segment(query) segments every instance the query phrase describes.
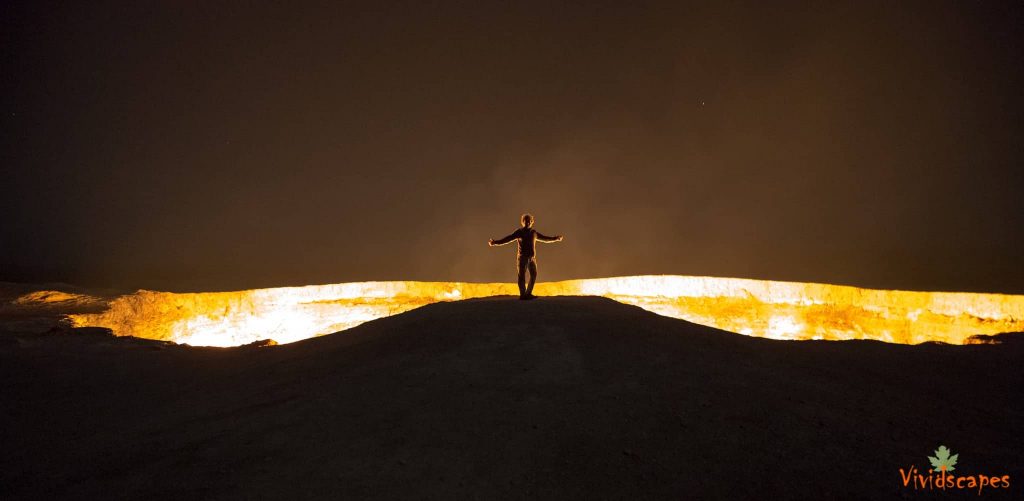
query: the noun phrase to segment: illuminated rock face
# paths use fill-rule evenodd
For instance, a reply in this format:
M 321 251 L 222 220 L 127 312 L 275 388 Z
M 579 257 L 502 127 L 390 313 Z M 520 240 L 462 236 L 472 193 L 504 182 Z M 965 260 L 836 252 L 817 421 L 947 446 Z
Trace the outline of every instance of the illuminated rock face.
M 1016 295 L 875 290 L 835 285 L 689 276 L 638 276 L 577 280 L 537 284 L 538 295 L 584 295 L 603 296 L 660 314 L 742 334 L 779 339 L 869 339 L 908 344 L 936 341 L 963 345 L 969 336 L 1024 330 L 1024 296 Z M 114 299 L 104 313 L 70 315 L 74 325 L 110 327 L 116 334 L 210 346 L 236 346 L 267 338 L 286 343 L 351 328 L 364 322 L 392 315 L 435 302 L 499 295 L 517 295 L 515 284 L 443 282 L 366 282 L 211 293 L 174 293 L 142 291 Z

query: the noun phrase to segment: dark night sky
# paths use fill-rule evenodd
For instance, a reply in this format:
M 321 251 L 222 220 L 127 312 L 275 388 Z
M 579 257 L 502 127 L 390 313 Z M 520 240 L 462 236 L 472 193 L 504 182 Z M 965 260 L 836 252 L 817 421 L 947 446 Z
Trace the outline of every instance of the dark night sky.
M 82 2 L 57 6 L 38 1 L 1 4 L 0 279 L 175 290 L 213 290 L 384 279 L 514 281 L 514 249 L 488 249 L 485 240 L 512 232 L 522 211 L 535 213 L 541 232 L 566 235 L 566 241 L 540 248 L 541 280 L 662 273 L 797 280 L 925 290 L 977 290 L 1024 293 L 1024 42 L 1024 3 L 965 0 L 953 2 L 853 2 L 843 5 L 713 2 L 713 6 L 622 2 L 451 4 L 426 2 L 259 6 L 221 2 Z

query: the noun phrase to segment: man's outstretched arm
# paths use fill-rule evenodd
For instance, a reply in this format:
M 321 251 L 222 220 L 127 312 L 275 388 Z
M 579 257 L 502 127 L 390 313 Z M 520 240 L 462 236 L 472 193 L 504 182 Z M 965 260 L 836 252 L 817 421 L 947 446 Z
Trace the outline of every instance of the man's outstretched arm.
M 487 242 L 489 246 L 497 246 L 504 245 L 509 243 L 517 238 L 517 234 L 514 233 L 507 236 L 497 240 L 491 239 Z
M 537 239 L 542 242 L 549 243 L 562 241 L 563 237 L 560 235 L 552 237 L 544 235 L 538 232 L 537 233 Z

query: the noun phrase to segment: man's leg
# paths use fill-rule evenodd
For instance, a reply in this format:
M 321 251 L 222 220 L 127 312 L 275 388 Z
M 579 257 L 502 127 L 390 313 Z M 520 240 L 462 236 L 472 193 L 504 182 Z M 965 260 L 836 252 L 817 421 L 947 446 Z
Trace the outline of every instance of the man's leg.
M 530 277 L 529 283 L 528 287 L 526 291 L 527 296 L 531 296 L 534 294 L 532 292 L 535 284 L 537 272 L 537 264 L 535 259 L 530 259 L 528 266 Z
M 518 261 L 518 286 L 521 299 L 527 296 L 525 284 L 525 276 L 527 265 L 527 261 L 521 258 Z

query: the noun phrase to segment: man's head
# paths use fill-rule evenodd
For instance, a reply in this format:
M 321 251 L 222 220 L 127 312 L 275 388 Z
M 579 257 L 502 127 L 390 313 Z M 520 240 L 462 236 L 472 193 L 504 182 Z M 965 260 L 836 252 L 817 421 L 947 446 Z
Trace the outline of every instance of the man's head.
M 532 227 L 533 223 L 534 223 L 534 219 L 532 215 L 527 213 L 521 216 L 521 223 L 523 227 L 528 228 Z

